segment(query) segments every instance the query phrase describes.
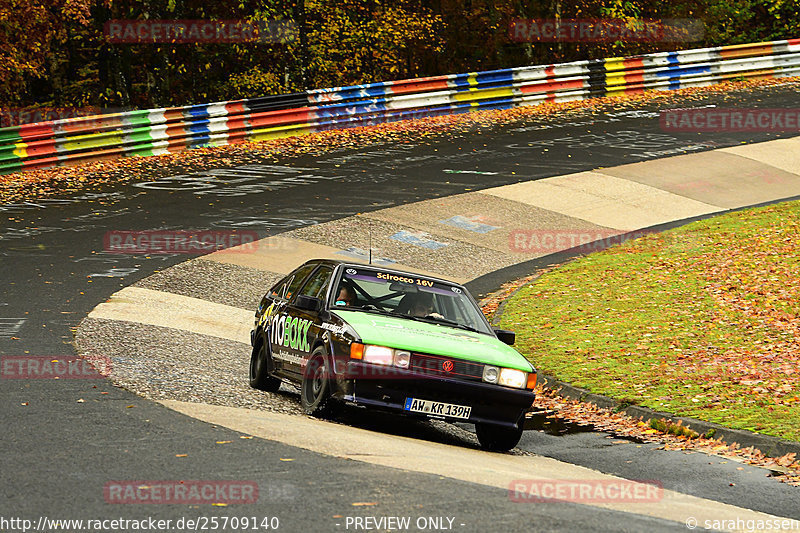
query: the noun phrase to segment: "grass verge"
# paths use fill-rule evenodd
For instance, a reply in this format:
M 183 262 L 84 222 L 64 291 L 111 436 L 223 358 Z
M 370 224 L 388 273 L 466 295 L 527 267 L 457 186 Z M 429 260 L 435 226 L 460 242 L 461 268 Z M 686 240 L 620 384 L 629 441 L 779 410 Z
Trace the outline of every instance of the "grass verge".
M 662 411 L 789 439 L 800 441 L 800 250 L 800 202 L 790 202 L 728 214 L 641 238 L 572 262 L 524 286 L 505 306 L 500 326 L 517 331 L 517 348 L 534 362 L 541 372 L 599 394 Z

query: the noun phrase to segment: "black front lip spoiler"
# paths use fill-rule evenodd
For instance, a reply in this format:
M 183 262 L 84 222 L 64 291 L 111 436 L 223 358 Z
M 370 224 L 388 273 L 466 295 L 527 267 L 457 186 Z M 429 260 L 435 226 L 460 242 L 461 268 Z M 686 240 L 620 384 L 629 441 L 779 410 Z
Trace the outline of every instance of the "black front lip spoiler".
M 471 381 L 442 377 L 435 377 L 406 370 L 393 368 L 390 376 L 360 378 L 350 379 L 349 393 L 343 396 L 344 400 L 352 403 L 401 413 L 410 416 L 425 418 L 434 418 L 457 422 L 492 424 L 511 428 L 520 426 L 525 413 L 530 409 L 535 398 L 535 392 L 524 389 L 516 389 L 475 381 Z M 460 405 L 469 405 L 472 409 L 470 418 L 466 419 L 412 412 L 404 410 L 406 398 L 414 398 Z M 374 365 L 350 361 L 345 375 L 365 376 L 374 371 Z

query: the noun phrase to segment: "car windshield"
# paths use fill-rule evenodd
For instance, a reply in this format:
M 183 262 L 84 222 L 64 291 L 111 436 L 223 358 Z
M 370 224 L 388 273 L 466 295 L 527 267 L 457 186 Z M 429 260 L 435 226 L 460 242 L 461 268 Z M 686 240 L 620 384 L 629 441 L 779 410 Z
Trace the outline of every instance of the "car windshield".
M 331 309 L 357 309 L 465 329 L 487 334 L 492 334 L 484 317 L 464 288 L 451 284 L 408 273 L 399 273 L 368 268 L 349 266 L 344 269 L 333 295 Z

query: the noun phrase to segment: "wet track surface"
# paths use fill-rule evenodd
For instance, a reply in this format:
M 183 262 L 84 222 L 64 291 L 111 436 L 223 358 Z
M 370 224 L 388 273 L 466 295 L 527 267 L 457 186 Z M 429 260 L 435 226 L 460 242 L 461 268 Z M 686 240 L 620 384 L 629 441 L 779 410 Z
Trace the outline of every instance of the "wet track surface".
M 0 355 L 66 355 L 74 353 L 71 331 L 89 311 L 116 290 L 186 259 L 188 255 L 132 256 L 104 252 L 104 237 L 108 231 L 166 229 L 256 230 L 262 237 L 371 210 L 522 181 L 781 137 L 766 133 L 664 133 L 658 125 L 659 104 L 647 104 L 636 110 L 616 111 L 497 128 L 493 133 L 445 139 L 430 138 L 425 144 L 387 145 L 296 158 L 195 172 L 165 167 L 159 176 L 144 176 L 128 185 L 66 198 L 0 206 Z M 3 426 L 0 516 L 79 518 L 253 514 L 254 510 L 109 505 L 102 498 L 102 485 L 112 479 L 252 479 L 258 481 L 263 499 L 255 514 L 280 516 L 283 530 L 300 531 L 317 524 L 322 531 L 338 530 L 336 516 L 374 514 L 453 516 L 464 532 L 499 528 L 510 531 L 582 529 L 601 531 L 680 529 L 675 523 L 569 504 L 511 506 L 507 492 L 458 481 L 336 459 L 258 439 L 240 440 L 237 434 L 179 415 L 101 380 L 0 380 Z M 765 471 L 698 454 L 654 451 L 653 446 L 612 439 L 600 433 L 569 433 L 558 436 L 542 432 L 527 432 L 519 449 L 633 479 L 659 479 L 667 488 L 783 516 L 800 517 L 800 492 L 766 477 Z M 774 108 L 797 106 L 796 86 L 728 98 L 714 94 L 691 107 L 709 105 Z M 414 424 L 399 433 L 470 447 L 476 445 L 468 432 Z M 386 426 L 402 422 L 355 418 L 348 423 L 395 432 Z M 377 502 L 376 507 L 352 507 L 353 502 Z M 225 447 L 215 442 L 233 440 Z

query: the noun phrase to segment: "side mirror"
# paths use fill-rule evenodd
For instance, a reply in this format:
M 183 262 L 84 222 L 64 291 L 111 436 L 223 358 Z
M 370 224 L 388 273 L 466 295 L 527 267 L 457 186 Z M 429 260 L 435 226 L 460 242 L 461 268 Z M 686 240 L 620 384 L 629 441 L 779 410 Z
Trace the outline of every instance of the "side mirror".
M 299 309 L 311 312 L 319 312 L 322 307 L 322 299 L 312 297 L 304 295 L 298 295 L 297 299 L 295 303 L 295 307 Z
M 499 340 L 510 346 L 513 346 L 515 342 L 515 332 L 506 330 L 495 329 L 494 332 Z

